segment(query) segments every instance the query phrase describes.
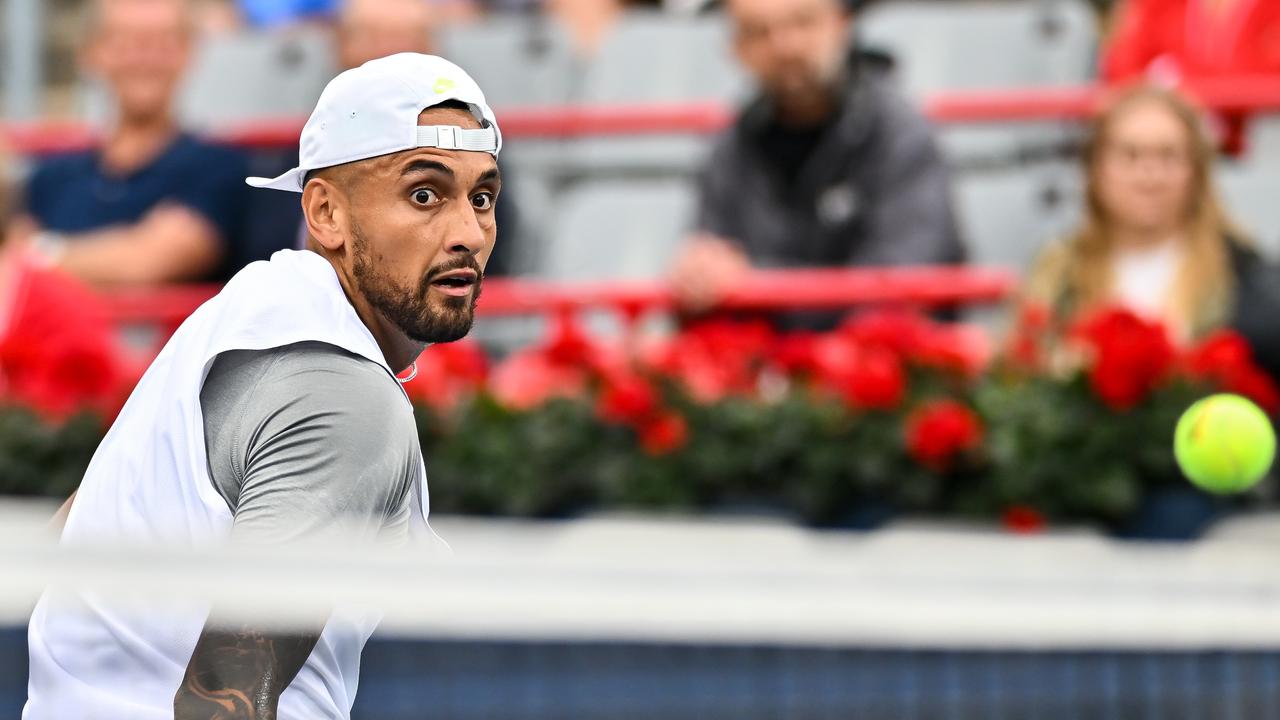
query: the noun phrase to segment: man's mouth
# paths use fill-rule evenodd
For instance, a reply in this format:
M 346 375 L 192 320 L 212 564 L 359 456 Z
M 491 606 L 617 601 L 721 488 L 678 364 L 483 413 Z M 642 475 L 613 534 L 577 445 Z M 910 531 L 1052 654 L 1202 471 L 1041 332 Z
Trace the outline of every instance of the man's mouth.
M 461 269 L 442 274 L 431 281 L 431 286 L 446 295 L 460 297 L 464 297 L 471 294 L 478 280 L 478 275 L 473 269 Z

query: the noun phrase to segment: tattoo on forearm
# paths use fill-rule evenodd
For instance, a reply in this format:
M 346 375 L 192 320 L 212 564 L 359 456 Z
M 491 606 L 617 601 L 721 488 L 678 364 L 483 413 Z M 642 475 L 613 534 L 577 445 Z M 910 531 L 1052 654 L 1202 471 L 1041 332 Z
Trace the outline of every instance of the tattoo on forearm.
M 319 634 L 271 634 L 245 627 L 234 630 L 206 628 L 195 649 L 175 698 L 175 720 L 275 720 L 280 695 L 300 670 L 317 642 Z

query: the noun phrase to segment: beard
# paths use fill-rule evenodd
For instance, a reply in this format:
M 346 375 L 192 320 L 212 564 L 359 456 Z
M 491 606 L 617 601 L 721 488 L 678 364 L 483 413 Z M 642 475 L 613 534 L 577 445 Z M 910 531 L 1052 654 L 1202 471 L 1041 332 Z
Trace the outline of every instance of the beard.
M 354 275 L 358 289 L 377 311 L 413 341 L 430 344 L 453 342 L 466 336 L 473 324 L 475 308 L 480 296 L 482 280 L 481 268 L 472 255 L 467 255 L 431 268 L 416 287 L 404 287 L 397 283 L 390 273 L 374 261 L 367 239 L 358 226 L 353 223 L 352 230 L 354 260 Z M 476 274 L 475 286 L 470 296 L 460 297 L 447 296 L 434 306 L 430 299 L 431 282 L 442 274 L 460 269 L 473 269 Z

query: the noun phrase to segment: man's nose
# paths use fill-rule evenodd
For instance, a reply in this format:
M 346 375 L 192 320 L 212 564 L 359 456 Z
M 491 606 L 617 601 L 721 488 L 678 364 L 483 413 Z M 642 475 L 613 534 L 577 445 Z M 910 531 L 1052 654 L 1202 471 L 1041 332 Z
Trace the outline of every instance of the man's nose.
M 477 211 L 468 203 L 461 210 L 454 214 L 455 219 L 447 236 L 447 250 L 451 253 L 464 253 L 474 255 L 478 254 L 484 247 L 487 241 L 486 233 L 480 223 Z

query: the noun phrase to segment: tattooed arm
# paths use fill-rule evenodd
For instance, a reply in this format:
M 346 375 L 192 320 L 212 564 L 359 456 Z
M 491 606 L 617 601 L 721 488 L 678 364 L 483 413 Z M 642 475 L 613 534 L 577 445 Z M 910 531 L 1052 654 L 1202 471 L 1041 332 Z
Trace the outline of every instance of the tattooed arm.
M 356 543 L 378 539 L 382 532 L 407 534 L 414 485 L 421 470 L 415 422 L 400 390 L 381 366 L 322 343 L 303 343 L 264 351 L 235 351 L 219 355 L 210 369 L 200 395 L 210 479 L 233 515 L 229 540 L 239 545 L 274 547 L 323 538 Z M 270 628 L 219 624 L 216 620 L 206 622 L 174 699 L 176 720 L 270 720 L 276 718 L 282 695 L 304 665 L 318 640 L 320 627 L 304 627 L 300 634 L 269 632 Z
M 301 668 L 318 640 L 319 634 L 270 634 L 246 627 L 231 629 L 208 624 L 199 639 L 174 702 L 175 720 L 275 720 L 280 696 Z

